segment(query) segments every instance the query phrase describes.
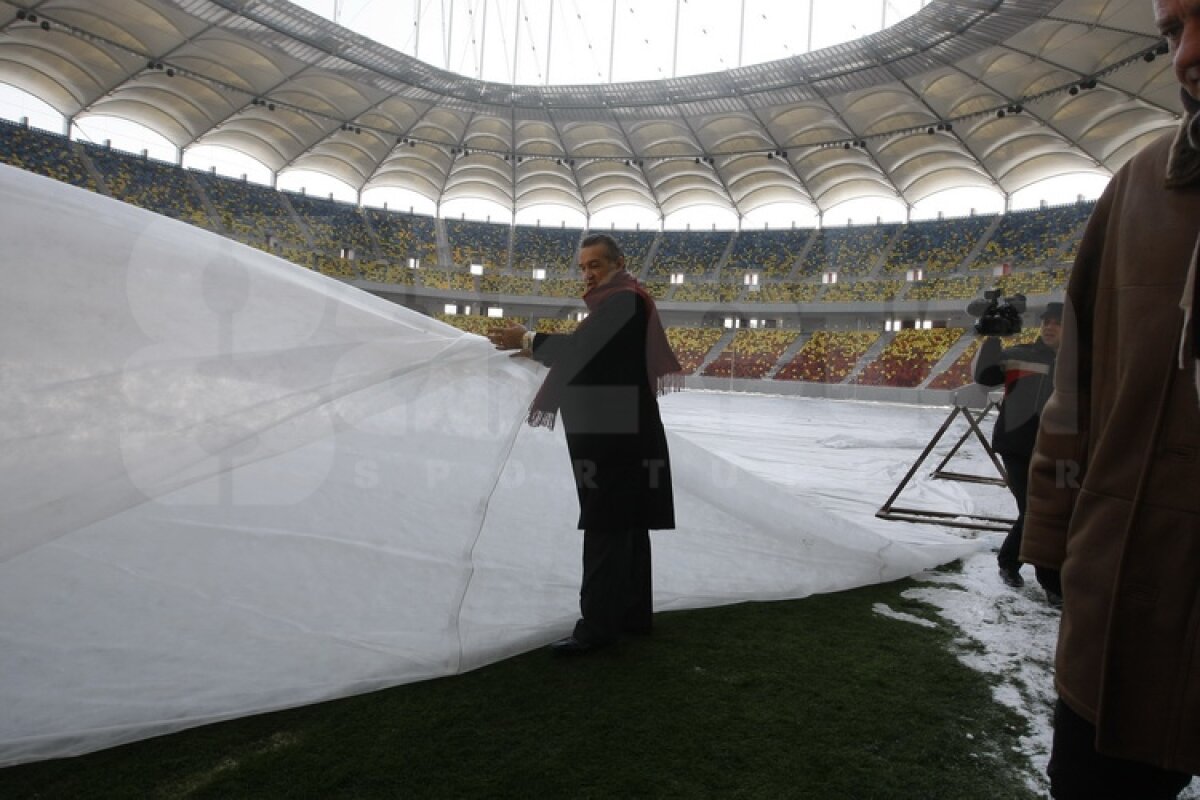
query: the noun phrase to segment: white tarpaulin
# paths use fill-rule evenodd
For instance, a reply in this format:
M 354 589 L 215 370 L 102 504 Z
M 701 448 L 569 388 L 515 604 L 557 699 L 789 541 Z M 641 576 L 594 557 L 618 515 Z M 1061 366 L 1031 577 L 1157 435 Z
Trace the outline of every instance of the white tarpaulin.
M 577 612 L 580 548 L 576 501 L 562 435 L 521 424 L 543 372 L 534 363 L 495 352 L 487 342 L 348 286 L 194 227 L 12 168 L 0 167 L 0 744 L 0 765 L 81 753 L 194 725 L 459 672 L 538 646 L 569 631 Z M 978 545 L 934 531 L 890 537 L 881 523 L 804 501 L 696 437 L 672 433 L 668 414 L 679 530 L 655 534 L 656 606 L 668 609 L 800 596 L 897 578 L 971 552 Z

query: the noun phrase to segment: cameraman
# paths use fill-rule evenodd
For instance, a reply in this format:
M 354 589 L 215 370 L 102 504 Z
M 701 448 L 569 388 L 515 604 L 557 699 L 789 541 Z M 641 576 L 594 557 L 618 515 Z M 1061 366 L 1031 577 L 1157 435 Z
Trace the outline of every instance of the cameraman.
M 1004 395 L 993 432 L 992 446 L 1003 462 L 1008 478 L 1008 484 L 1017 503 L 1018 515 L 998 554 L 999 575 L 1009 587 L 1019 588 L 1024 585 L 1019 557 L 1025 514 L 1029 469 L 1042 411 L 1052 392 L 1056 357 L 1061 337 L 1062 302 L 1050 302 L 1042 314 L 1039 338 L 1031 344 L 1021 344 L 1005 349 L 997 335 L 985 338 L 978 352 L 974 372 L 976 382 L 986 386 L 1004 385 Z M 1037 578 L 1052 605 L 1061 606 L 1061 591 L 1058 572 L 1037 566 Z

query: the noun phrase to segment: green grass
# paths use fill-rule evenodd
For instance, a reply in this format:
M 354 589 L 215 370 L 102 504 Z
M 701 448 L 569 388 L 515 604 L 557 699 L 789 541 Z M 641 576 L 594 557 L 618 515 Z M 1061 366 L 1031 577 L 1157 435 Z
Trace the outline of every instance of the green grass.
M 208 726 L 84 756 L 0 769 L 0 798 L 528 798 L 948 798 L 1032 798 L 1022 778 L 1031 768 L 1015 750 L 1024 721 L 991 699 L 988 678 L 959 664 L 951 650 L 954 631 L 941 622 L 934 630 L 873 613 L 875 602 L 937 621 L 933 612 L 900 596 L 910 580 L 788 602 L 750 604 L 657 615 L 655 633 L 585 657 L 561 658 L 539 650 L 464 675 Z

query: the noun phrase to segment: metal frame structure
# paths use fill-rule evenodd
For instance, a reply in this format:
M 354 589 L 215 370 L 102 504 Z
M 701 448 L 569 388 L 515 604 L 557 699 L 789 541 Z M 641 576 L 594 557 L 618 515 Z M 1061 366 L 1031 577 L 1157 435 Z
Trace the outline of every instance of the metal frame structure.
M 933 524 L 977 530 L 1004 532 L 1010 529 L 1015 520 L 1011 518 L 895 506 L 895 502 L 960 414 L 966 420 L 968 427 L 949 452 L 932 472 L 933 478 L 995 485 L 1008 487 L 1007 474 L 1003 465 L 978 425 L 997 404 L 990 400 L 978 416 L 973 416 L 968 406 L 955 405 L 942 424 L 892 493 L 876 513 L 879 518 L 923 524 Z M 1000 477 L 993 478 L 949 471 L 944 468 L 972 435 L 979 442 L 995 467 Z
M 546 204 L 571 208 L 588 220 L 611 207 L 640 206 L 660 218 L 700 204 L 726 209 L 738 218 L 770 204 L 791 203 L 820 215 L 849 199 L 888 198 L 908 208 L 942 190 L 965 187 L 990 189 L 1006 197 L 1047 177 L 1077 172 L 1106 175 L 1179 120 L 1178 90 L 1146 0 L 934 0 L 914 15 L 871 36 L 802 55 L 703 75 L 626 83 L 568 86 L 504 84 L 458 75 L 411 58 L 280 0 L 0 0 L 0 79 L 45 101 L 70 123 L 96 114 L 137 121 L 169 140 L 180 153 L 199 144 L 230 147 L 259 161 L 274 174 L 293 169 L 314 170 L 340 180 L 359 193 L 393 186 L 425 197 L 438 207 L 455 199 L 487 200 L 514 213 Z

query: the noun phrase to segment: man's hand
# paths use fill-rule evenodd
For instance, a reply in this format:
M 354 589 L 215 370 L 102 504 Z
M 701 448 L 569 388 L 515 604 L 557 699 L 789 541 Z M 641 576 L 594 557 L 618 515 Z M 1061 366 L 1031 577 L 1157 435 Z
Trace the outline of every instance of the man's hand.
M 523 338 L 527 330 L 523 325 L 515 324 L 510 326 L 493 328 L 488 330 L 488 337 L 498 350 L 521 350 Z

